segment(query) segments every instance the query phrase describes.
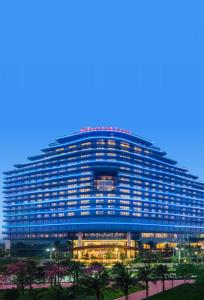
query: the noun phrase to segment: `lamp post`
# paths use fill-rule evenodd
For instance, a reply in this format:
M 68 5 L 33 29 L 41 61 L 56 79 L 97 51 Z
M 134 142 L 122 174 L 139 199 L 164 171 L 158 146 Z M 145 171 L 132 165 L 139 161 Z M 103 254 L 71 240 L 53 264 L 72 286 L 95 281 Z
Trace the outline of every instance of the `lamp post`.
M 52 255 L 55 250 L 55 248 L 47 248 L 46 251 L 49 252 L 50 258 L 52 261 L 52 256 L 54 255 Z
M 195 253 L 197 265 L 199 261 L 198 256 L 198 252 L 196 250 Z
M 177 252 L 178 249 L 178 262 L 180 265 L 181 257 L 181 250 L 185 250 L 182 248 L 177 247 L 175 248 Z

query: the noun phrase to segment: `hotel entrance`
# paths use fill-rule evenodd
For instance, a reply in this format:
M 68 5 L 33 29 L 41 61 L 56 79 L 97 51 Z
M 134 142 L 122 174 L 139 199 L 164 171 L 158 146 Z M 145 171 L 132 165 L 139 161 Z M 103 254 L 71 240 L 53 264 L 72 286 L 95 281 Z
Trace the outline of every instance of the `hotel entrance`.
M 83 239 L 82 241 L 82 236 L 78 235 L 78 240 L 74 240 L 73 243 L 73 258 L 81 260 L 90 260 L 115 261 L 119 260 L 124 259 L 134 258 L 137 249 L 135 243 L 135 241 L 129 239 L 111 240 L 110 239 L 104 240 L 93 240 Z

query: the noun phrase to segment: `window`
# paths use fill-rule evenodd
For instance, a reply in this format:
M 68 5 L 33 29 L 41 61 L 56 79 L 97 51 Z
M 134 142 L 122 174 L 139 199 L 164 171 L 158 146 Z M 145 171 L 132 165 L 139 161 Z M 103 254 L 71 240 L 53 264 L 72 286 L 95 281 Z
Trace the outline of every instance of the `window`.
M 81 212 L 81 215 L 89 215 L 91 213 L 88 211 L 85 211 Z
M 108 145 L 115 145 L 115 141 L 113 140 L 108 140 Z
M 134 147 L 135 152 L 140 153 L 141 152 L 141 148 L 137 147 Z
M 111 191 L 115 190 L 115 180 L 113 176 L 97 176 L 94 183 L 95 183 L 95 187 L 97 191 Z
M 131 146 L 127 143 L 122 142 L 120 145 L 122 146 L 120 147 L 128 148 Z

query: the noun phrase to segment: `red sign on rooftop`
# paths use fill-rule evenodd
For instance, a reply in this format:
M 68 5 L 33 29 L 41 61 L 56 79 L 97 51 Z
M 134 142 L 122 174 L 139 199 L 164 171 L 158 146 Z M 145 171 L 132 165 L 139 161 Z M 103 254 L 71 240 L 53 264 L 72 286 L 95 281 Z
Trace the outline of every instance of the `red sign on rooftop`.
M 131 133 L 129 132 L 131 131 L 122 129 L 115 127 L 108 127 L 100 126 L 98 127 L 88 127 L 82 128 L 81 127 L 80 132 L 98 131 L 104 131 L 102 130 L 109 131 L 114 131 L 126 133 Z

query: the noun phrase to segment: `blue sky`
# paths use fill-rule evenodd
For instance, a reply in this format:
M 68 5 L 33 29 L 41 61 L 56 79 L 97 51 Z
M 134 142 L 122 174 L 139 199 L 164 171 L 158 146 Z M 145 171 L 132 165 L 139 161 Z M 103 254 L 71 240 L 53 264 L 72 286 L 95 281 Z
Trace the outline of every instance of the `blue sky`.
M 180 165 L 188 167 L 204 181 L 204 124 L 203 120 L 204 102 L 204 22 L 203 14 L 204 6 L 203 0 L 199 1 L 144 1 L 109 1 L 22 1 L 0 1 L 0 142 L 0 172 L 11 169 L 13 164 L 25 161 L 27 156 L 38 153 L 40 149 L 59 136 L 72 133 L 85 126 L 118 126 L 150 139 L 167 151 L 170 157 L 178 160 Z

